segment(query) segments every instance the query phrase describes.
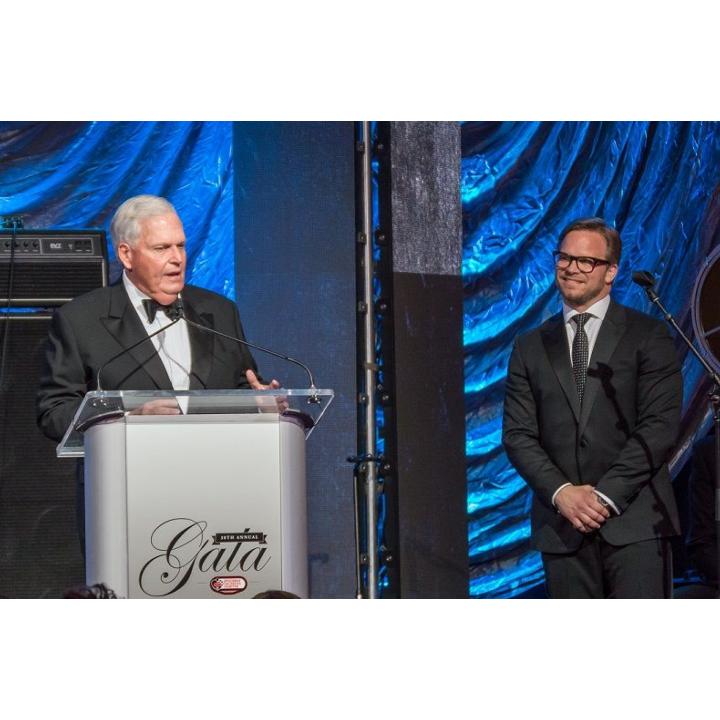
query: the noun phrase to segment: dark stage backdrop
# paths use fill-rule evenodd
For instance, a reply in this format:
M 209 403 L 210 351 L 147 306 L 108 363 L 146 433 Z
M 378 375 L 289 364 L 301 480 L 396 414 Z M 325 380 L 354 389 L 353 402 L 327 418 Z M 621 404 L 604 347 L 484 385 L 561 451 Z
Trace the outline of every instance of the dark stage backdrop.
M 345 461 L 356 449 L 355 322 L 354 128 L 352 123 L 237 123 L 234 132 L 236 232 L 236 272 L 239 303 L 245 315 L 244 325 L 248 339 L 302 360 L 312 369 L 317 387 L 335 389 L 336 399 L 307 443 L 310 587 L 311 597 L 352 597 L 355 590 L 354 549 L 351 466 Z M 266 379 L 276 377 L 289 387 L 308 387 L 305 373 L 295 366 L 258 353 L 254 354 Z
M 631 283 L 631 271 L 644 268 L 657 274 L 659 293 L 686 332 L 690 332 L 690 295 L 705 255 L 718 238 L 720 163 L 720 127 L 717 123 L 479 122 L 463 124 L 461 186 L 464 220 L 465 343 L 469 530 L 471 573 L 470 593 L 477 597 L 513 597 L 543 582 L 539 556 L 529 550 L 529 491 L 509 464 L 501 446 L 502 405 L 506 370 L 513 337 L 534 327 L 561 309 L 553 283 L 554 274 L 551 254 L 561 229 L 574 217 L 600 215 L 619 229 L 625 246 L 614 295 L 622 303 L 653 313 L 644 293 Z M 699 364 L 690 357 L 684 357 L 685 416 L 701 380 Z
M 44 122 L 36 123 L 0 123 L 0 215 L 22 215 L 26 228 L 58 228 L 97 227 L 106 229 L 117 206 L 130 195 L 149 193 L 167 196 L 175 205 L 184 223 L 188 242 L 188 281 L 237 300 L 250 338 L 306 359 L 313 367 L 322 386 L 339 389 L 339 397 L 323 429 L 310 439 L 311 534 L 313 594 L 323 596 L 352 595 L 352 541 L 351 474 L 342 460 L 355 449 L 354 391 L 346 379 L 354 383 L 354 318 L 352 130 L 351 123 L 309 124 L 237 124 L 234 135 L 237 157 L 233 158 L 233 124 L 225 122 Z M 47 507 L 33 510 L 38 515 L 21 521 L 38 526 L 59 506 L 54 488 L 65 482 L 63 500 L 68 510 L 73 506 L 66 465 L 58 472 L 60 460 L 53 460 L 27 491 L 34 498 L 45 497 L 43 486 L 53 487 L 47 493 Z M 16 524 L 26 515 L 12 513 L 9 479 L 12 435 L 1 443 L 0 501 L 5 509 L 1 537 L 17 536 L 26 530 Z M 302 375 L 274 367 L 258 356 L 261 368 L 291 384 L 303 384 Z M 21 558 L 7 541 L 0 550 L 0 569 L 17 565 Z M 237 215 L 241 286 L 236 294 L 234 199 L 240 203 Z M 58 577 L 53 588 L 43 588 L 43 596 L 60 595 L 64 580 Z M 240 171 L 243 181 L 234 186 L 234 172 Z M 34 403 L 29 389 L 27 398 L 13 402 Z M 110 279 L 120 274 L 115 262 Z M 10 588 L 0 590 L 0 594 L 14 594 Z

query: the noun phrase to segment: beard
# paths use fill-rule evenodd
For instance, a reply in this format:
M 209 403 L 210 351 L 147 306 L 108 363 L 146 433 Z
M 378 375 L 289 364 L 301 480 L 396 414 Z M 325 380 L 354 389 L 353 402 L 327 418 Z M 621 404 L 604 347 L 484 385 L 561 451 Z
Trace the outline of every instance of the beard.
M 600 299 L 609 292 L 609 287 L 601 278 L 600 280 L 583 278 L 579 279 L 575 276 L 570 276 L 560 275 L 556 277 L 556 284 L 560 293 L 568 306 L 575 307 L 585 307 L 591 304 L 596 300 Z

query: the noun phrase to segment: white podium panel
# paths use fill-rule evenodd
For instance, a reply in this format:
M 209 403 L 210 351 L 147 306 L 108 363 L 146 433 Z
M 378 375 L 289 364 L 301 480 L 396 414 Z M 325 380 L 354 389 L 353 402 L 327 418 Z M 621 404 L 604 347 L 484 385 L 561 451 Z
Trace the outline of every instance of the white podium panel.
M 125 598 L 249 598 L 267 589 L 283 589 L 307 597 L 307 543 L 304 465 L 304 432 L 295 422 L 279 420 L 279 415 L 191 416 L 129 416 L 122 421 L 95 426 L 86 432 L 87 574 L 87 584 L 103 582 Z M 114 468 L 105 464 L 115 449 L 125 447 L 124 458 L 115 458 Z
M 252 596 L 261 590 L 281 587 L 281 551 L 279 439 L 279 422 L 245 423 L 241 443 L 237 431 L 239 423 L 212 423 L 212 432 L 204 444 L 202 453 L 198 453 L 193 439 L 208 426 L 191 423 L 149 422 L 155 418 L 147 417 L 128 423 L 127 436 L 129 597 L 206 597 L 215 594 L 214 589 L 243 587 L 243 594 Z
M 98 391 L 87 394 L 57 451 L 60 457 L 85 457 L 86 583 L 103 583 L 121 598 L 249 598 L 268 590 L 284 590 L 306 598 L 308 594 L 307 527 L 305 464 L 305 441 L 334 397 L 331 390 L 285 391 Z M 174 401 L 180 414 L 167 415 L 145 414 L 157 410 L 159 400 L 163 407 Z

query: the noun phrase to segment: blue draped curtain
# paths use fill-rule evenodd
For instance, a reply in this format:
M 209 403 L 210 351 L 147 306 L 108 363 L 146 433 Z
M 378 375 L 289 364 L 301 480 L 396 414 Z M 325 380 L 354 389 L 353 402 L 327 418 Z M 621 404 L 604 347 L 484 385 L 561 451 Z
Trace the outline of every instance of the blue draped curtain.
M 690 293 L 701 262 L 717 238 L 720 129 L 715 123 L 465 123 L 462 130 L 463 151 L 461 185 L 464 219 L 464 251 L 468 488 L 470 532 L 471 594 L 480 597 L 511 597 L 543 581 L 538 557 L 529 550 L 529 492 L 509 465 L 500 446 L 503 383 L 510 349 L 514 336 L 540 323 L 560 308 L 554 289 L 551 255 L 559 230 L 573 217 L 598 214 L 617 225 L 624 240 L 624 255 L 614 295 L 622 302 L 648 311 L 645 295 L 630 282 L 630 268 L 650 269 L 659 276 L 659 289 L 669 308 L 687 325 Z M 188 242 L 188 280 L 234 298 L 232 123 L 198 122 L 44 122 L 40 123 L 0 123 L 0 215 L 22 215 L 26 228 L 108 227 L 113 212 L 122 201 L 133 194 L 150 193 L 169 197 L 184 221 Z M 686 399 L 691 397 L 701 378 L 696 362 L 685 359 Z
M 551 256 L 561 229 L 573 218 L 600 215 L 619 229 L 623 242 L 623 256 L 613 295 L 618 301 L 651 313 L 645 294 L 631 282 L 631 270 L 651 270 L 658 278 L 658 290 L 668 308 L 689 331 L 689 307 L 691 292 L 702 261 L 718 238 L 718 189 L 720 182 L 720 123 L 480 122 L 463 124 L 461 188 L 464 225 L 463 279 L 466 290 L 464 332 L 466 379 L 470 594 L 477 597 L 514 597 L 544 581 L 539 556 L 529 549 L 530 491 L 510 465 L 501 447 L 502 405 L 507 364 L 514 337 L 536 326 L 560 310 Z M 697 361 L 686 356 L 683 367 L 686 410 L 702 377 Z
M 113 213 L 124 200 L 133 195 L 149 193 L 167 197 L 175 206 L 185 226 L 188 252 L 188 281 L 216 291 L 231 298 L 235 295 L 233 204 L 232 122 L 59 122 L 13 123 L 0 123 L 0 215 L 22 215 L 25 228 L 99 228 L 107 230 Z M 111 279 L 120 273 L 116 262 L 111 265 Z

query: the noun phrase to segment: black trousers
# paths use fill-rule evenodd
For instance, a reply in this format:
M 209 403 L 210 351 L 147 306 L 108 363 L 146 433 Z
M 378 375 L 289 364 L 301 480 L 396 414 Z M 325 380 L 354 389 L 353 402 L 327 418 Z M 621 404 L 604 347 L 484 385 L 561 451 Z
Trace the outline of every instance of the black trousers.
M 583 543 L 576 552 L 569 554 L 542 554 L 546 580 L 546 588 L 550 598 L 583 599 L 615 598 L 622 599 L 662 599 L 672 597 L 672 552 L 669 538 L 658 538 L 623 546 L 614 546 L 604 541 L 599 534 L 593 533 L 583 538 Z

